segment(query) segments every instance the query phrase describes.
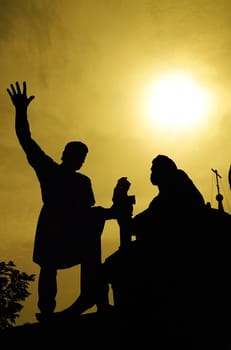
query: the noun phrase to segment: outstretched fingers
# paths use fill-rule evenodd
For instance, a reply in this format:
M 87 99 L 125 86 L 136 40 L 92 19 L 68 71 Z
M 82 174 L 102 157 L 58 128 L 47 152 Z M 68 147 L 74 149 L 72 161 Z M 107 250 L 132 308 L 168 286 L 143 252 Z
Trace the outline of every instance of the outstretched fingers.
M 23 94 L 27 99 L 28 103 L 28 106 L 32 100 L 33 100 L 35 96 L 31 96 L 27 98 L 27 90 L 27 86 L 25 81 L 23 81 Z M 20 89 L 19 90 L 20 92 Z
M 29 104 L 32 100 L 33 100 L 35 96 L 30 96 L 28 99 L 28 106 Z
M 18 94 L 21 94 L 21 91 L 20 86 L 18 81 L 16 81 L 15 86 L 16 84 L 16 89 Z
M 13 95 L 10 89 L 8 88 L 7 87 L 7 91 L 9 95 L 11 98 L 12 100 L 13 96 Z
M 26 83 L 27 82 L 23 81 L 23 93 L 26 97 L 27 93 L 27 88 Z
M 11 91 L 11 95 L 16 95 L 16 91 L 14 85 L 12 84 L 10 84 Z
M 7 88 L 7 91 L 11 98 L 12 97 L 16 95 L 20 95 L 22 94 L 19 83 L 20 82 L 16 81 L 15 86 L 11 82 L 10 87 L 11 88 Z M 27 95 L 26 94 L 26 86 L 24 81 L 23 83 L 23 94 Z
M 10 88 L 7 88 L 7 91 L 12 100 L 15 105 L 16 101 L 16 98 L 20 96 L 23 97 L 26 104 L 27 105 L 29 105 L 32 100 L 33 100 L 35 96 L 33 96 L 27 97 L 27 88 L 26 83 L 24 80 L 22 85 L 22 89 L 21 91 L 20 85 L 18 81 L 17 80 L 14 86 L 14 84 L 10 84 Z

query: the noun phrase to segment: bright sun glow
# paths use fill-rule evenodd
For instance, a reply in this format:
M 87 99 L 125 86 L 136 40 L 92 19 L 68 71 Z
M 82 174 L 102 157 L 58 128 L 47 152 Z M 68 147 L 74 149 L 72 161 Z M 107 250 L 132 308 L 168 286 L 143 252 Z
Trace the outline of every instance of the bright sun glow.
M 159 78 L 150 89 L 148 93 L 148 113 L 152 121 L 165 129 L 168 128 L 172 130 L 181 130 L 190 129 L 204 122 L 209 113 L 211 106 L 211 97 L 208 91 L 194 81 L 193 79 L 186 75 L 177 73 L 173 74 L 168 74 Z

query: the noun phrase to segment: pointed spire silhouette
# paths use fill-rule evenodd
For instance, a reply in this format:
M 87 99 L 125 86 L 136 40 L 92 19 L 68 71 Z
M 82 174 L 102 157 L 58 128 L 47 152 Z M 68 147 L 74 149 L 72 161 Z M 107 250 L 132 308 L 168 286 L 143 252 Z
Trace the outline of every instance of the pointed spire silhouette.
M 220 192 L 219 181 L 219 177 L 221 180 L 221 175 L 219 174 L 217 170 L 212 168 L 211 170 L 215 173 L 216 179 L 217 192 L 216 199 L 218 203 L 218 209 L 222 211 L 224 211 L 223 202 L 222 204 L 223 199 L 223 195 Z

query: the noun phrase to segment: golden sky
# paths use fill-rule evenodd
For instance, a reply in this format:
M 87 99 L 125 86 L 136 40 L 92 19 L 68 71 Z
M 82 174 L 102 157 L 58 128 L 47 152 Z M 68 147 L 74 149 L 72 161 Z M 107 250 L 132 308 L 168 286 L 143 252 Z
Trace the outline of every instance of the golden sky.
M 10 83 L 27 81 L 29 95 L 36 95 L 29 108 L 29 118 L 33 136 L 45 151 L 59 162 L 61 153 L 66 142 L 72 140 L 81 140 L 89 146 L 89 155 L 81 171 L 92 178 L 97 205 L 110 206 L 113 188 L 119 176 L 127 176 L 131 183 L 130 194 L 136 194 L 134 214 L 146 208 L 157 191 L 149 182 L 151 160 L 158 154 L 165 154 L 174 159 L 178 167 L 186 170 L 207 201 L 217 208 L 215 175 L 210 168 L 217 169 L 221 176 L 220 189 L 224 197 L 223 205 L 227 212 L 231 213 L 230 192 L 228 184 L 228 172 L 231 161 L 230 157 L 231 141 L 230 137 L 231 123 L 231 2 L 227 0 L 161 0 L 123 0 L 64 0 L 14 0 L 8 1 L 0 0 L 0 124 L 0 166 L 1 206 L 0 219 L 1 231 L 0 260 L 13 260 L 19 268 L 29 273 L 38 273 L 38 267 L 31 262 L 35 226 L 41 205 L 40 188 L 34 173 L 28 164 L 16 138 L 14 127 L 14 110 L 6 91 Z M 184 130 L 157 127 L 147 114 L 147 100 L 148 90 L 158 77 L 178 71 L 188 72 L 199 85 L 211 93 L 212 107 L 208 115 L 202 116 L 200 125 Z M 78 267 L 62 273 L 57 309 L 68 306 L 78 292 Z M 117 248 L 119 233 L 116 223 L 112 222 L 106 225 L 103 237 L 103 258 Z M 31 295 L 26 302 L 20 323 L 33 321 L 36 310 L 36 282 L 33 282 Z M 188 102 L 188 113 L 194 106 Z

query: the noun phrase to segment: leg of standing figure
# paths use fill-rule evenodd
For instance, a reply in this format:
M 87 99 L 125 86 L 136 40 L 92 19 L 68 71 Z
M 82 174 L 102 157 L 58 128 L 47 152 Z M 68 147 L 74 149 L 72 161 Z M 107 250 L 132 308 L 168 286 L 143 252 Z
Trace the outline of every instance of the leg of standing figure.
M 54 316 L 58 319 L 69 318 L 76 317 L 80 315 L 88 309 L 92 307 L 96 304 L 96 289 L 97 277 L 95 271 L 97 271 L 94 257 L 95 255 L 95 250 L 89 249 L 89 245 L 86 253 L 84 246 L 83 256 L 80 268 L 80 294 L 78 298 L 68 307 L 62 311 L 56 312 Z
M 56 300 L 55 300 L 57 292 L 57 270 L 54 268 L 43 266 L 41 266 L 40 269 L 38 284 L 38 307 L 40 311 L 40 313 L 35 315 L 39 321 L 46 319 L 50 317 L 54 311 L 56 304 Z
M 102 269 L 101 256 L 101 240 L 98 236 L 97 239 L 89 245 L 83 261 L 81 265 L 81 295 L 85 297 L 87 300 L 92 301 L 92 303 L 96 304 L 98 311 L 104 311 L 108 307 L 109 303 L 109 295 L 108 297 L 109 288 L 107 282 L 104 278 Z
M 81 292 L 87 295 L 89 291 L 94 293 L 95 303 L 97 307 L 97 312 L 103 312 L 107 311 L 110 307 L 109 302 L 109 287 L 107 282 L 103 273 L 102 262 L 102 257 L 101 238 L 104 228 L 106 219 L 105 218 L 105 213 L 103 207 L 96 207 L 91 210 L 91 220 L 89 230 L 91 237 L 90 243 L 86 249 L 86 258 L 82 264 L 81 275 Z
M 81 288 L 80 295 L 71 306 L 60 312 L 55 313 L 57 317 L 65 317 L 78 316 L 96 304 L 98 311 L 105 311 L 109 303 L 108 292 L 109 288 L 103 277 L 101 259 L 101 234 L 102 234 L 105 222 L 105 218 L 104 211 L 99 207 L 95 207 L 90 211 L 87 223 L 83 230 L 84 234 L 81 248 L 82 250 L 82 257 L 80 275 L 81 273 L 80 290 Z
M 79 315 L 95 305 L 97 306 L 97 311 L 102 312 L 108 311 L 110 307 L 109 302 L 109 295 L 108 297 L 109 287 L 107 281 L 103 278 L 103 274 L 101 260 L 101 241 L 99 236 L 97 239 L 92 239 L 84 249 L 83 259 L 81 263 L 80 272 L 81 276 L 80 285 L 80 295 L 72 305 L 68 308 L 61 312 L 71 315 L 73 312 L 73 315 Z

